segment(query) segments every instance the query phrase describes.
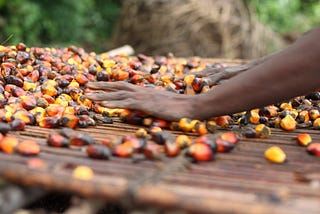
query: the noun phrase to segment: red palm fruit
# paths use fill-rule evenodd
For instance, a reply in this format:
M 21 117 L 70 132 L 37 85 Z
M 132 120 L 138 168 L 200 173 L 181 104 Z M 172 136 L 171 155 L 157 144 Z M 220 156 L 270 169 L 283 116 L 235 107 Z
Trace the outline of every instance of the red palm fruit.
M 116 145 L 113 150 L 113 154 L 119 157 L 126 158 L 127 158 L 131 157 L 134 152 L 134 147 L 133 149 L 132 145 L 126 144 L 118 144 L 120 145 Z
M 99 159 L 103 159 L 107 160 L 110 159 L 111 155 L 111 152 L 109 148 L 103 145 L 95 144 L 93 145 L 89 145 L 86 147 L 86 151 L 88 155 L 90 158 Z
M 49 135 L 47 140 L 47 144 L 50 146 L 57 147 L 68 147 L 70 144 L 69 140 L 65 137 L 62 135 L 58 133 L 53 133 Z
M 12 130 L 15 131 L 23 131 L 25 129 L 25 125 L 26 125 L 25 121 L 18 119 L 14 119 L 10 124 Z
M 38 121 L 40 127 L 45 128 L 57 128 L 59 125 L 59 118 L 57 117 L 45 117 L 41 119 L 40 119 L 39 123 Z
M 132 147 L 133 148 L 135 153 L 139 153 L 142 152 L 143 149 L 146 143 L 145 139 L 141 138 L 138 138 L 134 136 L 129 135 L 129 136 L 124 137 L 122 140 L 123 144 L 127 144 L 127 145 Z
M 36 70 L 34 70 L 27 76 L 30 77 L 33 81 L 35 84 L 39 79 L 40 75 L 39 71 L 35 69 Z
M 214 155 L 214 153 L 209 145 L 204 143 L 196 143 L 194 144 L 193 144 L 188 148 L 187 155 L 193 158 L 193 160 L 198 161 L 209 161 L 213 159 Z
M 78 124 L 79 120 L 78 117 L 72 114 L 64 114 L 60 119 L 60 125 L 65 126 L 63 127 L 75 128 Z
M 153 160 L 156 160 L 161 158 L 163 151 L 163 146 L 161 146 L 152 142 L 147 142 L 147 143 L 143 150 L 143 155 L 144 153 L 145 158 Z
M 86 85 L 84 84 L 88 83 L 88 79 L 84 74 L 80 73 L 79 73 L 75 76 L 75 80 L 81 85 Z
M 50 104 L 54 104 L 55 102 L 55 100 L 52 96 L 45 94 L 44 93 L 42 97 Z
M 306 133 L 302 133 L 298 135 L 296 139 L 298 144 L 301 146 L 308 146 L 312 141 L 312 139 L 310 135 Z
M 31 113 L 24 109 L 21 109 L 17 111 L 13 114 L 14 119 L 18 119 L 23 121 L 27 124 L 33 124 L 35 121 L 35 117 Z
M 196 139 L 195 143 L 201 143 L 209 145 L 213 152 L 216 153 L 218 149 L 216 142 L 216 136 L 212 134 L 206 134 L 201 136 Z
M 181 150 L 179 144 L 178 144 L 174 141 L 167 140 L 164 145 L 164 149 L 167 156 L 171 157 L 175 157 L 175 156 L 179 155 Z
M 14 153 L 17 146 L 19 142 L 18 138 L 17 138 L 13 136 L 5 136 L 5 138 L 4 136 L 0 142 L 0 146 L 1 150 L 5 153 L 10 154 Z
M 26 51 L 27 46 L 23 43 L 21 42 L 20 42 L 16 45 L 16 49 L 20 51 Z
M 239 138 L 237 134 L 234 132 L 226 132 L 222 134 L 221 134 L 220 138 L 223 140 L 225 140 L 231 143 L 236 144 L 239 142 Z
M 32 95 L 23 95 L 25 96 L 20 96 L 21 104 L 26 110 L 30 110 L 36 107 L 37 103 L 36 98 Z
M 66 107 L 61 105 L 55 104 L 51 104 L 46 108 L 46 112 L 47 116 L 52 117 L 60 117 L 62 116 L 64 112 Z
M 70 144 L 76 146 L 81 146 L 90 145 L 95 143 L 95 139 L 92 137 L 83 133 L 78 133 L 80 134 L 76 134 L 70 137 Z
M 224 115 L 226 116 L 219 116 L 215 118 L 215 120 L 218 126 L 224 127 L 228 127 L 229 126 L 231 121 L 232 121 L 231 117 L 228 115 Z
M 11 89 L 11 94 L 16 97 L 20 97 L 24 95 L 26 95 L 26 91 L 22 89 L 23 88 L 17 86 L 13 86 Z
M 228 141 L 224 140 L 220 138 L 216 138 L 215 142 L 216 142 L 218 150 L 218 152 L 223 152 L 221 153 L 230 152 L 235 146 L 235 144 Z
M 31 140 L 25 140 L 18 144 L 17 149 L 18 153 L 24 155 L 31 156 L 38 155 L 40 152 L 40 147 L 35 141 Z
M 320 143 L 318 142 L 313 142 L 315 143 L 310 143 L 307 147 L 307 151 L 308 153 L 316 156 L 320 156 Z

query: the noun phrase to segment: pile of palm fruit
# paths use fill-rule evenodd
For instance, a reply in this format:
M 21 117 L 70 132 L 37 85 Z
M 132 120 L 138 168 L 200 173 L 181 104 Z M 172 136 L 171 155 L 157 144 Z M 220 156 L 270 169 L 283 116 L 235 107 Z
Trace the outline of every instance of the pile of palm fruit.
M 212 118 L 206 121 L 192 120 L 185 117 L 176 122 L 169 122 L 149 116 L 141 112 L 124 109 L 112 109 L 104 107 L 86 98 L 85 93 L 90 90 L 85 87 L 89 81 L 124 81 L 145 87 L 151 87 L 161 90 L 167 90 L 173 93 L 190 94 L 206 93 L 210 88 L 207 82 L 193 74 L 206 68 L 209 64 L 200 58 L 194 57 L 187 59 L 177 59 L 173 55 L 152 57 L 143 55 L 131 56 L 124 55 L 110 56 L 106 53 L 99 54 L 93 53 L 87 53 L 84 49 L 72 46 L 64 48 L 51 48 L 27 47 L 24 43 L 20 43 L 15 46 L 0 46 L 0 116 L 1 122 L 0 126 L 1 138 L 6 138 L 7 131 L 23 130 L 25 125 L 32 125 L 47 128 L 66 128 L 54 133 L 48 137 L 48 145 L 57 147 L 80 146 L 86 146 L 89 157 L 107 159 L 112 155 L 123 157 L 130 157 L 136 153 L 142 153 L 148 158 L 155 159 L 163 152 L 168 156 L 177 156 L 182 151 L 187 149 L 186 154 L 194 160 L 203 161 L 211 160 L 216 152 L 228 152 L 232 150 L 239 140 L 239 135 L 232 131 L 222 134 L 213 134 L 217 128 L 227 128 L 235 125 L 244 126 L 243 137 L 268 137 L 271 133 L 269 127 L 281 128 L 288 131 L 303 127 L 320 129 L 320 117 L 319 108 L 320 92 L 314 92 L 306 96 L 298 97 L 286 102 L 231 115 L 226 115 Z M 76 134 L 65 129 L 83 128 L 101 123 L 113 123 L 113 117 L 119 117 L 124 122 L 147 126 L 149 130 L 139 130 L 133 135 L 118 139 L 107 138 L 102 142 L 97 142 L 92 137 Z M 200 137 L 193 143 L 186 135 L 175 137 L 169 132 L 163 129 L 179 130 L 185 132 L 197 133 Z M 310 153 L 320 155 L 319 144 L 310 141 L 305 146 L 313 144 Z M 4 150 L 5 144 L 0 142 L 0 149 Z M 185 78 L 176 79 L 180 76 Z

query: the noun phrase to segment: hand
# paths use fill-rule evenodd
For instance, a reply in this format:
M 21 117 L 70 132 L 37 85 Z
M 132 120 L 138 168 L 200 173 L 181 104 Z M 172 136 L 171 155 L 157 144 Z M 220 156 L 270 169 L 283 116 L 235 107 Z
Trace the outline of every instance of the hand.
M 126 82 L 117 82 L 91 82 L 87 84 L 87 87 L 96 91 L 85 94 L 88 98 L 106 107 L 113 108 L 123 108 L 135 110 L 139 110 L 152 116 L 170 121 L 177 121 L 183 117 L 187 117 L 191 118 L 195 117 L 194 98 L 197 95 L 188 95 L 176 94 L 171 92 L 137 86 Z
M 202 78 L 202 80 L 207 82 L 209 86 L 212 86 L 218 84 L 231 78 L 257 65 L 256 63 L 250 63 L 248 64 L 233 66 L 224 67 L 220 64 L 209 67 L 201 71 L 193 72 L 180 76 L 175 79 L 175 81 L 183 80 L 186 75 L 194 75 L 198 77 Z

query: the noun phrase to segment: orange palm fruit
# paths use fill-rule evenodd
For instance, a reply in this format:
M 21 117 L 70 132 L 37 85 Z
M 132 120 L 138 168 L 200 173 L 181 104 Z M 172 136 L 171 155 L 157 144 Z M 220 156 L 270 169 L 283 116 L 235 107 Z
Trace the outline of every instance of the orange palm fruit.
M 313 142 L 315 143 L 310 143 L 307 147 L 307 151 L 308 153 L 316 156 L 320 156 L 320 143 L 318 142 Z
M 38 155 L 40 152 L 40 147 L 35 141 L 31 140 L 25 140 L 18 144 L 17 149 L 18 153 L 24 155 L 31 156 Z
M 30 110 L 36 107 L 37 103 L 37 102 L 36 98 L 32 95 L 22 95 L 24 96 L 20 96 L 21 104 L 26 110 Z
M 58 133 L 53 133 L 49 135 L 47 139 L 47 143 L 49 146 L 58 147 L 68 147 L 70 144 L 69 140 L 65 137 L 62 135 Z
M 2 138 L 0 142 L 0 146 L 1 150 L 5 153 L 10 154 L 14 153 L 17 146 L 19 142 L 18 138 L 17 138 L 13 136 L 6 136 Z
M 301 146 L 305 146 L 309 145 L 312 141 L 312 137 L 308 134 L 306 133 L 302 133 L 298 135 L 296 139 L 298 144 Z
M 282 149 L 280 147 L 276 146 L 273 146 L 269 148 L 265 151 L 265 158 L 269 161 L 273 163 L 283 163 L 286 159 L 286 155 Z
M 281 119 L 280 125 L 282 129 L 287 131 L 291 131 L 296 129 L 296 122 L 294 118 L 290 115 L 285 116 L 283 119 Z
M 267 126 L 264 124 L 260 124 L 256 126 L 255 129 L 257 137 L 262 138 L 268 138 L 271 134 L 271 129 Z
M 192 144 L 188 149 L 187 155 L 193 158 L 194 161 L 209 161 L 213 159 L 214 155 L 214 153 L 209 145 L 204 143 L 194 143 L 196 144 Z

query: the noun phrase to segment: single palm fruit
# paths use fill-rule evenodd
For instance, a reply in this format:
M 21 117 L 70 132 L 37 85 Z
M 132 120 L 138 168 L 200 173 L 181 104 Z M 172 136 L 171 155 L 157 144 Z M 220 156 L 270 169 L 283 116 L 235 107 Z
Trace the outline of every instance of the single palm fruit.
M 292 110 L 293 108 L 291 102 L 287 102 L 289 103 L 285 102 L 280 104 L 280 109 L 283 110 Z
M 234 149 L 235 145 L 234 143 L 228 141 L 221 138 L 221 137 L 217 137 L 219 138 L 216 138 L 215 142 L 217 146 L 217 151 L 221 153 L 225 153 L 229 152 Z
M 257 137 L 257 133 L 255 129 L 251 127 L 245 127 L 242 132 L 243 136 L 245 136 L 247 138 L 255 138 Z
M 300 123 L 304 123 L 309 121 L 310 120 L 309 113 L 307 110 L 302 110 L 304 111 L 300 111 L 298 114 L 297 121 Z
M 40 127 L 45 128 L 57 128 L 59 125 L 59 118 L 57 117 L 45 117 L 41 119 L 38 123 Z
M 318 129 L 316 130 L 320 129 L 320 118 L 318 118 L 314 120 L 313 123 L 313 128 Z
M 147 132 L 144 128 L 140 128 L 135 132 L 135 136 L 139 138 L 146 138 L 147 136 Z
M 9 123 L 1 122 L 0 123 L 0 132 L 2 135 L 6 135 L 8 132 L 12 130 L 12 128 Z
M 119 157 L 126 158 L 128 158 L 132 156 L 134 152 L 134 147 L 133 149 L 132 145 L 126 144 L 119 144 L 118 146 L 117 144 L 113 150 L 113 154 Z
M 263 124 L 260 124 L 256 126 L 255 129 L 257 136 L 257 137 L 262 138 L 266 138 L 270 136 L 271 134 L 271 129 L 267 126 Z
M 295 130 L 296 128 L 296 122 L 294 118 L 290 115 L 285 116 L 282 120 L 281 118 L 280 126 L 283 130 L 290 131 Z
M 214 153 L 216 153 L 218 150 L 218 146 L 216 142 L 216 136 L 212 134 L 208 134 L 200 136 L 195 140 L 195 143 L 201 143 L 209 145 L 209 146 Z
M 188 149 L 187 155 L 191 157 L 196 161 L 209 161 L 213 159 L 214 155 L 214 153 L 209 145 L 204 143 L 194 143 L 196 144 L 192 144 Z
M 315 143 L 310 143 L 307 147 L 307 151 L 308 153 L 316 156 L 320 156 L 320 143 L 318 142 L 313 142 Z
M 60 125 L 61 125 L 65 127 L 74 128 L 78 125 L 79 119 L 78 117 L 72 114 L 64 114 L 60 119 Z
M 71 145 L 77 146 L 81 146 L 90 145 L 95 143 L 95 139 L 92 137 L 83 133 L 78 133 L 80 134 L 75 134 L 70 137 L 70 141 Z
M 89 180 L 93 179 L 94 175 L 94 173 L 92 169 L 90 167 L 86 166 L 78 166 L 73 170 L 72 175 L 72 177 L 77 179 L 84 180 Z
M 230 116 L 228 115 L 224 115 L 226 116 L 219 116 L 215 118 L 215 120 L 218 126 L 226 128 L 229 127 L 230 123 L 232 120 Z
M 256 110 L 251 110 L 249 114 L 250 115 L 249 118 L 249 122 L 253 124 L 255 124 L 259 123 L 260 117 L 259 113 L 259 109 L 254 109 Z
M 312 141 L 312 139 L 310 135 L 306 133 L 302 133 L 298 135 L 296 139 L 298 144 L 301 146 L 308 146 Z
M 309 109 L 309 116 L 311 120 L 315 120 L 320 117 L 320 113 L 319 110 L 315 109 L 311 109 L 310 111 Z
M 271 146 L 273 147 L 268 148 L 265 152 L 264 154 L 266 159 L 269 161 L 273 163 L 283 163 L 286 159 L 286 155 L 282 149 L 280 147 L 276 146 Z
M 51 104 L 46 108 L 46 112 L 47 116 L 52 117 L 58 117 L 60 118 L 63 114 L 65 110 L 66 107 L 62 105 L 56 104 Z
M 239 142 L 239 138 L 237 134 L 235 132 L 229 131 L 230 132 L 226 132 L 220 135 L 220 138 L 223 140 L 227 141 L 231 143 L 236 144 Z
M 183 132 L 188 132 L 192 131 L 193 127 L 194 129 L 194 124 L 191 122 L 193 121 L 188 118 L 182 118 L 181 120 L 180 118 L 179 124 L 180 130 L 185 131 Z
M 92 144 L 94 145 L 89 145 L 86 147 L 86 151 L 89 157 L 92 158 L 97 159 L 101 159 L 108 160 L 111 156 L 111 152 L 109 148 L 103 145 L 99 144 Z
M 178 155 L 179 155 L 181 150 L 179 145 L 174 141 L 171 141 L 167 140 L 164 145 L 165 154 L 169 157 L 174 157 Z
M 20 96 L 21 105 L 27 110 L 30 110 L 36 107 L 37 103 L 36 98 L 32 95 L 23 95 L 25 96 Z
M 5 138 L 4 136 L 0 142 L 0 146 L 1 150 L 5 153 L 10 154 L 14 153 L 17 146 L 19 142 L 18 138 L 17 138 L 13 136 L 5 136 Z
M 181 149 L 188 147 L 192 144 L 192 142 L 190 138 L 186 135 L 178 135 L 175 140 L 176 144 L 178 144 Z
M 18 153 L 24 155 L 31 156 L 38 155 L 40 152 L 40 147 L 35 141 L 31 140 L 25 140 L 18 144 L 17 149 Z
M 33 124 L 35 121 L 35 117 L 31 113 L 24 109 L 21 109 L 17 111 L 13 114 L 14 119 L 18 119 L 23 121 L 27 124 Z
M 58 133 L 53 133 L 49 135 L 47 140 L 47 144 L 50 146 L 55 147 L 68 147 L 70 145 L 70 141 L 65 137 Z
M 25 121 L 18 119 L 14 119 L 10 124 L 12 130 L 15 131 L 21 131 L 25 129 L 25 125 L 26 125 Z

